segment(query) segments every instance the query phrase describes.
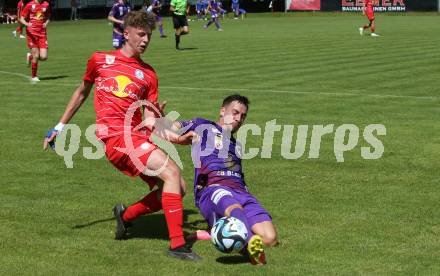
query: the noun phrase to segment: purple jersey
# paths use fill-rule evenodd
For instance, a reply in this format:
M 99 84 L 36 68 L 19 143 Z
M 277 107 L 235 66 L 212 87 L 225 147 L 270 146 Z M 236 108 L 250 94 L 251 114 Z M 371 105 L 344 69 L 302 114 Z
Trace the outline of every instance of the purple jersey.
M 230 133 L 225 131 L 217 123 L 201 118 L 194 119 L 180 122 L 182 128 L 187 128 L 186 131 L 195 131 L 201 138 L 200 143 L 192 145 L 192 157 L 195 168 L 194 187 L 195 200 L 197 207 L 201 192 L 206 187 L 215 184 L 225 186 L 244 191 L 248 191 L 247 190 L 241 165 L 241 146 Z
M 156 14 L 157 15 L 161 14 L 160 13 L 161 6 L 160 5 L 160 1 L 158 0 L 154 0 L 152 3 L 152 12 Z
M 212 0 L 208 3 L 210 3 L 212 10 L 217 11 L 218 9 L 218 2 L 214 1 L 216 0 Z
M 215 1 L 217 0 L 211 0 L 209 3 L 211 8 L 210 11 L 212 17 L 217 17 L 217 14 L 219 9 L 218 2 Z
M 125 2 L 121 0 L 116 2 L 115 3 L 112 7 L 109 13 L 109 16 L 113 16 L 115 19 L 120 20 L 124 20 L 125 16 L 130 12 L 130 5 L 129 7 L 128 3 L 123 3 Z M 118 23 L 114 23 L 113 26 L 115 30 L 121 33 L 123 33 L 123 25 Z

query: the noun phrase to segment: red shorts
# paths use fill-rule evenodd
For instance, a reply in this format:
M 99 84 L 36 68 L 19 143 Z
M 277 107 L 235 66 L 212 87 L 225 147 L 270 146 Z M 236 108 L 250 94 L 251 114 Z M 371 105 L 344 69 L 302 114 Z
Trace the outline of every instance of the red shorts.
M 28 48 L 33 49 L 31 48 L 48 49 L 47 38 L 47 36 L 45 35 L 39 36 L 41 35 L 35 35 L 28 32 L 26 32 L 26 33 Z
M 369 21 L 375 20 L 374 19 L 374 11 L 370 10 L 372 11 L 367 10 L 366 13 L 366 15 Z
M 107 159 L 119 170 L 125 174 L 132 177 L 138 176 L 148 184 L 151 190 L 158 182 L 158 178 L 149 176 L 142 173 L 144 170 L 148 159 L 151 154 L 158 147 L 149 141 L 149 137 L 140 133 L 139 137 L 136 135 L 128 136 L 132 143 L 132 148 L 126 149 L 126 144 L 124 140 L 124 135 L 121 135 L 108 138 L 103 141 L 105 144 L 105 150 Z M 131 147 L 130 142 L 128 147 Z

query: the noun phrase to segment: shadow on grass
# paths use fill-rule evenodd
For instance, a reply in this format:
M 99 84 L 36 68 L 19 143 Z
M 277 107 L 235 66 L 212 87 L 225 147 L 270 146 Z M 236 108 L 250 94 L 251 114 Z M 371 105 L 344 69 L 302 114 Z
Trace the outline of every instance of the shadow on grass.
M 60 79 L 68 77 L 67 75 L 58 75 L 60 76 L 55 76 L 41 77 L 38 79 L 43 80 L 53 80 Z
M 168 230 L 164 216 L 161 212 L 156 214 L 153 214 L 142 216 L 138 218 L 132 222 L 132 227 L 129 228 L 128 233 L 128 239 L 136 238 L 149 239 L 161 239 L 168 240 Z M 90 227 L 96 224 L 109 222 L 110 221 L 115 221 L 115 217 L 101 219 L 81 224 L 79 224 L 72 226 L 72 229 L 80 229 Z M 197 214 L 197 212 L 190 210 L 184 210 L 184 227 L 191 230 L 195 229 L 194 226 L 190 226 L 194 223 L 187 223 L 188 216 L 193 214 Z M 185 234 L 189 234 L 186 231 Z
M 194 50 L 196 50 L 199 48 L 195 47 L 182 47 L 177 50 L 181 51 Z
M 72 226 L 72 229 L 80 229 L 92 226 L 96 224 L 110 221 L 114 220 L 114 217 L 111 217 L 109 218 L 97 220 L 90 222 L 85 223 L 83 224 L 79 224 Z
M 249 263 L 249 261 L 247 257 L 240 255 L 230 255 L 226 256 L 223 256 L 216 259 L 217 262 L 224 264 L 232 264 L 230 265 L 236 264 Z

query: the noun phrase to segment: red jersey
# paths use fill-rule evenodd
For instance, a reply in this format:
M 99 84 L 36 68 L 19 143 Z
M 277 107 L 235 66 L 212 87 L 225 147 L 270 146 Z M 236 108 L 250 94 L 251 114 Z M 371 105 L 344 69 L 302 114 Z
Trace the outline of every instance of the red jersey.
M 87 64 L 87 70 L 82 80 L 95 84 L 95 89 L 94 104 L 96 115 L 96 124 L 101 126 L 97 127 L 96 136 L 101 139 L 124 134 L 124 122 L 126 115 L 132 118 L 130 129 L 131 135 L 143 135 L 138 131 L 133 131 L 142 121 L 142 113 L 140 108 L 129 110 L 130 105 L 139 100 L 147 100 L 153 102 L 157 102 L 158 96 L 158 80 L 154 69 L 139 58 L 131 58 L 125 57 L 119 50 L 110 52 L 97 52 L 92 55 Z M 146 135 L 150 135 L 149 130 Z
M 364 0 L 365 2 L 365 6 L 367 11 L 369 12 L 373 12 L 373 8 L 375 0 Z
M 42 25 L 50 18 L 50 7 L 49 2 L 43 1 L 39 4 L 36 0 L 32 0 L 22 9 L 21 15 L 26 21 L 31 23 L 32 25 L 27 28 L 27 32 L 32 33 L 30 34 L 35 35 L 46 36 L 46 28 Z

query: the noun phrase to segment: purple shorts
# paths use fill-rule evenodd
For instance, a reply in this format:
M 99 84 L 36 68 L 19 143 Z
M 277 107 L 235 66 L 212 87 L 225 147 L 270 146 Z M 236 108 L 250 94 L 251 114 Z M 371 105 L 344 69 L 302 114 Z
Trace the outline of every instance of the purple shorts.
M 202 215 L 208 223 L 211 228 L 218 219 L 224 216 L 224 212 L 226 208 L 233 204 L 239 204 L 243 207 L 250 227 L 257 223 L 265 221 L 273 221 L 267 210 L 265 210 L 255 197 L 248 192 L 234 189 L 224 186 L 208 186 L 202 193 L 198 205 Z
M 112 43 L 114 48 L 117 49 L 121 48 L 122 47 L 125 40 L 123 35 L 119 34 L 120 33 L 113 32 L 113 38 Z

